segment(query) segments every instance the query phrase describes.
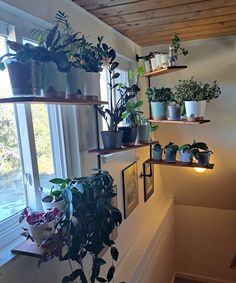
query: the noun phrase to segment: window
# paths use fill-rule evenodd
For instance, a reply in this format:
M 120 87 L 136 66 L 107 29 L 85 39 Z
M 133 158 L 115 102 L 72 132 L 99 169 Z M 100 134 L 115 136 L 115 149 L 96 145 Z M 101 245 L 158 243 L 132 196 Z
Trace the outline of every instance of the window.
M 41 209 L 41 194 L 40 187 L 50 187 L 48 181 L 56 175 L 59 177 L 65 177 L 68 172 L 64 166 L 66 166 L 64 149 L 60 148 L 57 143 L 61 141 L 64 137 L 63 127 L 64 117 L 60 107 L 54 105 L 48 106 L 46 105 L 0 104 L 0 248 L 4 247 L 19 236 L 21 229 L 18 222 L 19 214 L 24 207 L 28 206 L 34 210 Z M 0 97 L 6 97 L 11 96 L 11 87 L 7 70 L 0 73 Z M 7 51 L 6 41 L 8 37 L 7 30 L 3 35 L 0 23 L 0 56 L 4 55 Z M 15 38 L 18 31 L 11 27 L 11 40 L 15 30 Z M 33 42 L 28 39 L 24 39 L 23 42 Z M 55 125 L 51 126 L 52 120 Z
M 110 99 L 109 94 L 109 89 L 108 85 L 109 79 L 109 73 L 107 69 L 105 67 L 101 73 L 100 81 L 101 99 L 102 100 L 110 102 L 109 99 Z M 120 74 L 119 78 L 116 79 L 116 83 L 121 83 L 127 86 L 129 85 L 128 72 L 128 70 L 118 69 L 115 70 L 120 73 Z M 113 99 L 113 104 L 114 104 L 119 100 L 120 96 L 119 97 L 119 92 L 116 92 L 115 96 L 116 94 L 114 101 Z M 107 130 L 107 125 L 103 118 L 102 120 L 102 126 L 103 130 Z M 121 125 L 125 125 L 125 121 L 123 121 L 119 124 Z
M 22 178 L 22 169 L 20 156 L 18 139 L 17 134 L 17 129 L 14 110 L 14 106 L 10 104 L 0 104 L 0 222 L 1 222 L 16 214 L 26 206 L 25 189 Z M 4 72 L 0 72 L 0 97 L 10 96 L 11 88 L 7 70 L 2 71 Z M 0 36 L 0 56 L 4 55 L 7 51 L 6 44 L 6 36 Z

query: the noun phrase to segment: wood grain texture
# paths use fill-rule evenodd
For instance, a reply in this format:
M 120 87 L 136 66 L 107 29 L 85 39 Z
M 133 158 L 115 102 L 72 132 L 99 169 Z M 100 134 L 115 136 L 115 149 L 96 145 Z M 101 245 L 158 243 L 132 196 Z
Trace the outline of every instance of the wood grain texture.
M 190 40 L 232 35 L 236 34 L 236 0 L 144 0 L 103 0 L 99 1 L 91 0 L 74 0 L 74 2 L 81 6 L 126 36 L 142 46 L 152 45 L 170 42 L 173 34 L 178 33 L 182 40 Z

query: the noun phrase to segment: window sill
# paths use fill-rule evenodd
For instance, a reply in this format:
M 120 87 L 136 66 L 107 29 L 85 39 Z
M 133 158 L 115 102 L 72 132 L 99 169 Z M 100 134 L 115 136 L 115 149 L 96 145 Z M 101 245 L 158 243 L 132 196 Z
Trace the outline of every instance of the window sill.
M 24 241 L 24 238 L 21 236 L 18 237 L 18 238 L 11 242 L 7 245 L 0 249 L 0 267 L 1 267 L 6 264 L 14 258 L 17 256 L 11 252 L 12 249 Z

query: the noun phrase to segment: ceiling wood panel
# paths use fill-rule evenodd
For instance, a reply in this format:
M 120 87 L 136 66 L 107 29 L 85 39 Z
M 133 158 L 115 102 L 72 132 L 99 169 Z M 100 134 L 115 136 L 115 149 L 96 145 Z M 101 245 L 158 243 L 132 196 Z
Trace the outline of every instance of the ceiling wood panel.
M 188 40 L 229 35 L 236 35 L 236 0 L 141 0 L 137 1 L 127 0 L 103 0 L 99 1 L 93 0 L 73 0 L 78 4 L 126 36 L 142 46 L 152 45 L 169 42 L 174 34 L 177 32 L 182 40 Z

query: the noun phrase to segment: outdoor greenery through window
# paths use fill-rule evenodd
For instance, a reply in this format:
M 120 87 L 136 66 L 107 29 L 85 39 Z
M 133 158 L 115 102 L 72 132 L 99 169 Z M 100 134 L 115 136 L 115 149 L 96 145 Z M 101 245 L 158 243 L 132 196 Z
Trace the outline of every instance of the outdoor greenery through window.
M 21 210 L 26 206 L 25 194 L 25 190 L 22 179 L 22 173 L 20 157 L 18 144 L 16 123 L 14 110 L 14 106 L 11 104 L 0 104 L 0 222 L 19 212 Z M 11 95 L 11 87 L 9 79 L 7 70 L 0 72 L 0 97 L 6 97 Z M 0 56 L 6 53 L 6 37 L 0 35 Z

